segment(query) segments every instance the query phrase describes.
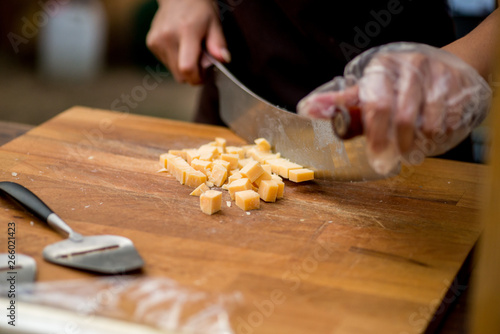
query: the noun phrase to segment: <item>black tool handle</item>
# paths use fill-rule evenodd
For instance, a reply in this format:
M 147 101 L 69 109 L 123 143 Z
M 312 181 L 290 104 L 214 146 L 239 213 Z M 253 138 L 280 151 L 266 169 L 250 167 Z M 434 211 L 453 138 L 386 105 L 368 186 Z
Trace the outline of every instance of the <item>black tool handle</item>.
M 50 214 L 54 213 L 45 203 L 32 192 L 23 186 L 17 183 L 5 181 L 0 182 L 0 192 L 9 195 L 13 199 L 24 207 L 36 216 L 46 222 Z
M 347 107 L 337 107 L 332 118 L 332 125 L 335 133 L 337 137 L 344 140 L 353 138 L 357 136 L 362 135 L 364 130 L 362 120 L 360 107 L 356 106 L 351 106 Z

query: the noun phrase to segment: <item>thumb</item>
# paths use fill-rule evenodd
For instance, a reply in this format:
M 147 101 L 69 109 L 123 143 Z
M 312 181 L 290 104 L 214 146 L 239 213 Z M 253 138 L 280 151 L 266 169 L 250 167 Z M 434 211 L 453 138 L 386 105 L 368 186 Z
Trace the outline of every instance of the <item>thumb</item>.
M 206 47 L 209 54 L 219 61 L 229 63 L 231 60 L 231 56 L 227 48 L 225 37 L 224 37 L 220 23 L 216 19 L 210 23 L 206 38 Z

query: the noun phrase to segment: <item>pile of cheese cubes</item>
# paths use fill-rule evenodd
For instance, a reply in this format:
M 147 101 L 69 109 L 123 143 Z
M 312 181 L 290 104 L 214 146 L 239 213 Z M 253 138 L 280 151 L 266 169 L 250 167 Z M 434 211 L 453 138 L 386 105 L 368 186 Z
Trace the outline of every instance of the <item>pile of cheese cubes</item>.
M 232 146 L 226 146 L 225 138 L 216 138 L 214 141 L 193 149 L 172 150 L 160 155 L 161 171 L 167 171 L 172 175 L 182 184 L 195 188 L 191 193 L 191 195 L 200 197 L 200 205 L 202 212 L 210 215 L 221 210 L 222 202 L 222 191 L 210 189 L 216 187 L 229 192 L 231 198 L 239 208 L 246 211 L 260 208 L 260 200 L 267 202 L 274 202 L 278 199 L 283 197 L 285 184 L 283 178 L 296 182 L 301 182 L 314 179 L 314 172 L 288 160 L 281 157 L 280 153 L 272 153 L 270 143 L 264 138 L 255 139 L 255 145 L 248 145 L 240 147 Z

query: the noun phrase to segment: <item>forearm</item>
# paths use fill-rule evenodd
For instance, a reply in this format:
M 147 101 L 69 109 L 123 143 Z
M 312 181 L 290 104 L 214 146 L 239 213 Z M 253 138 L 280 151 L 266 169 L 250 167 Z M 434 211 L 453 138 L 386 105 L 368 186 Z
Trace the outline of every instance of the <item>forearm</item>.
M 453 53 L 468 63 L 477 70 L 480 75 L 487 79 L 492 72 L 495 61 L 494 57 L 496 49 L 496 44 L 498 40 L 497 36 L 500 28 L 500 10 L 498 9 L 491 14 L 479 25 L 475 29 L 465 36 L 450 44 L 442 48 L 452 53 Z

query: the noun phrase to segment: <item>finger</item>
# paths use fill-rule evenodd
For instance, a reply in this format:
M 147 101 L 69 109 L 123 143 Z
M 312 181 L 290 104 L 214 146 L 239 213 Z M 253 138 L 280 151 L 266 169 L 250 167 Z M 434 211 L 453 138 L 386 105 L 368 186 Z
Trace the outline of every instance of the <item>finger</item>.
M 216 59 L 219 61 L 229 63 L 231 60 L 231 56 L 227 48 L 227 44 L 221 27 L 219 21 L 214 19 L 210 24 L 207 34 L 205 43 L 208 53 L 212 55 Z
M 184 34 L 181 39 L 179 47 L 178 60 L 178 69 L 182 80 L 191 84 L 199 84 L 201 80 L 199 69 L 199 60 L 201 56 L 201 39 L 198 35 L 192 34 Z
M 444 123 L 446 111 L 446 90 L 455 84 L 450 79 L 450 74 L 445 69 L 445 65 L 434 61 L 430 66 L 429 80 L 426 85 L 425 98 L 426 102 L 423 109 L 422 118 L 422 124 L 421 128 L 425 137 L 432 138 L 438 134 L 445 132 L 445 125 Z
M 375 152 L 383 151 L 388 144 L 391 129 L 394 103 L 395 98 L 394 94 L 393 81 L 384 71 L 368 72 L 360 81 L 360 98 L 362 103 L 365 134 L 370 148 Z
M 324 92 L 315 93 L 300 101 L 297 107 L 297 111 L 300 115 L 312 118 L 317 118 L 328 119 L 333 117 L 334 113 L 335 107 L 340 105 L 347 106 L 359 105 L 359 98 L 358 93 L 360 88 L 356 85 L 346 88 L 345 90 Z
M 423 91 L 424 79 L 429 72 L 427 59 L 421 55 L 410 55 L 406 57 L 401 56 L 401 63 L 399 76 L 397 86 L 397 96 L 394 120 L 395 126 L 395 131 L 399 150 L 401 154 L 405 154 L 413 147 L 416 136 L 415 132 L 418 125 L 417 123 L 422 109 L 424 96 Z
M 460 72 L 451 69 L 448 76 L 448 89 L 444 98 L 444 105 L 443 110 L 446 112 L 442 112 L 442 132 L 453 132 L 464 126 L 468 126 L 465 122 L 465 116 L 464 114 L 466 106 L 472 96 L 463 88 L 471 85 L 464 82 Z
M 376 172 L 383 175 L 389 174 L 394 168 L 400 160 L 400 156 L 395 139 L 393 120 L 394 109 L 395 105 L 395 97 L 394 86 L 397 81 L 396 71 L 394 71 L 393 59 L 381 59 L 376 61 L 365 70 L 364 75 L 360 81 L 360 97 L 363 113 L 364 128 L 367 144 L 367 153 L 369 162 Z

